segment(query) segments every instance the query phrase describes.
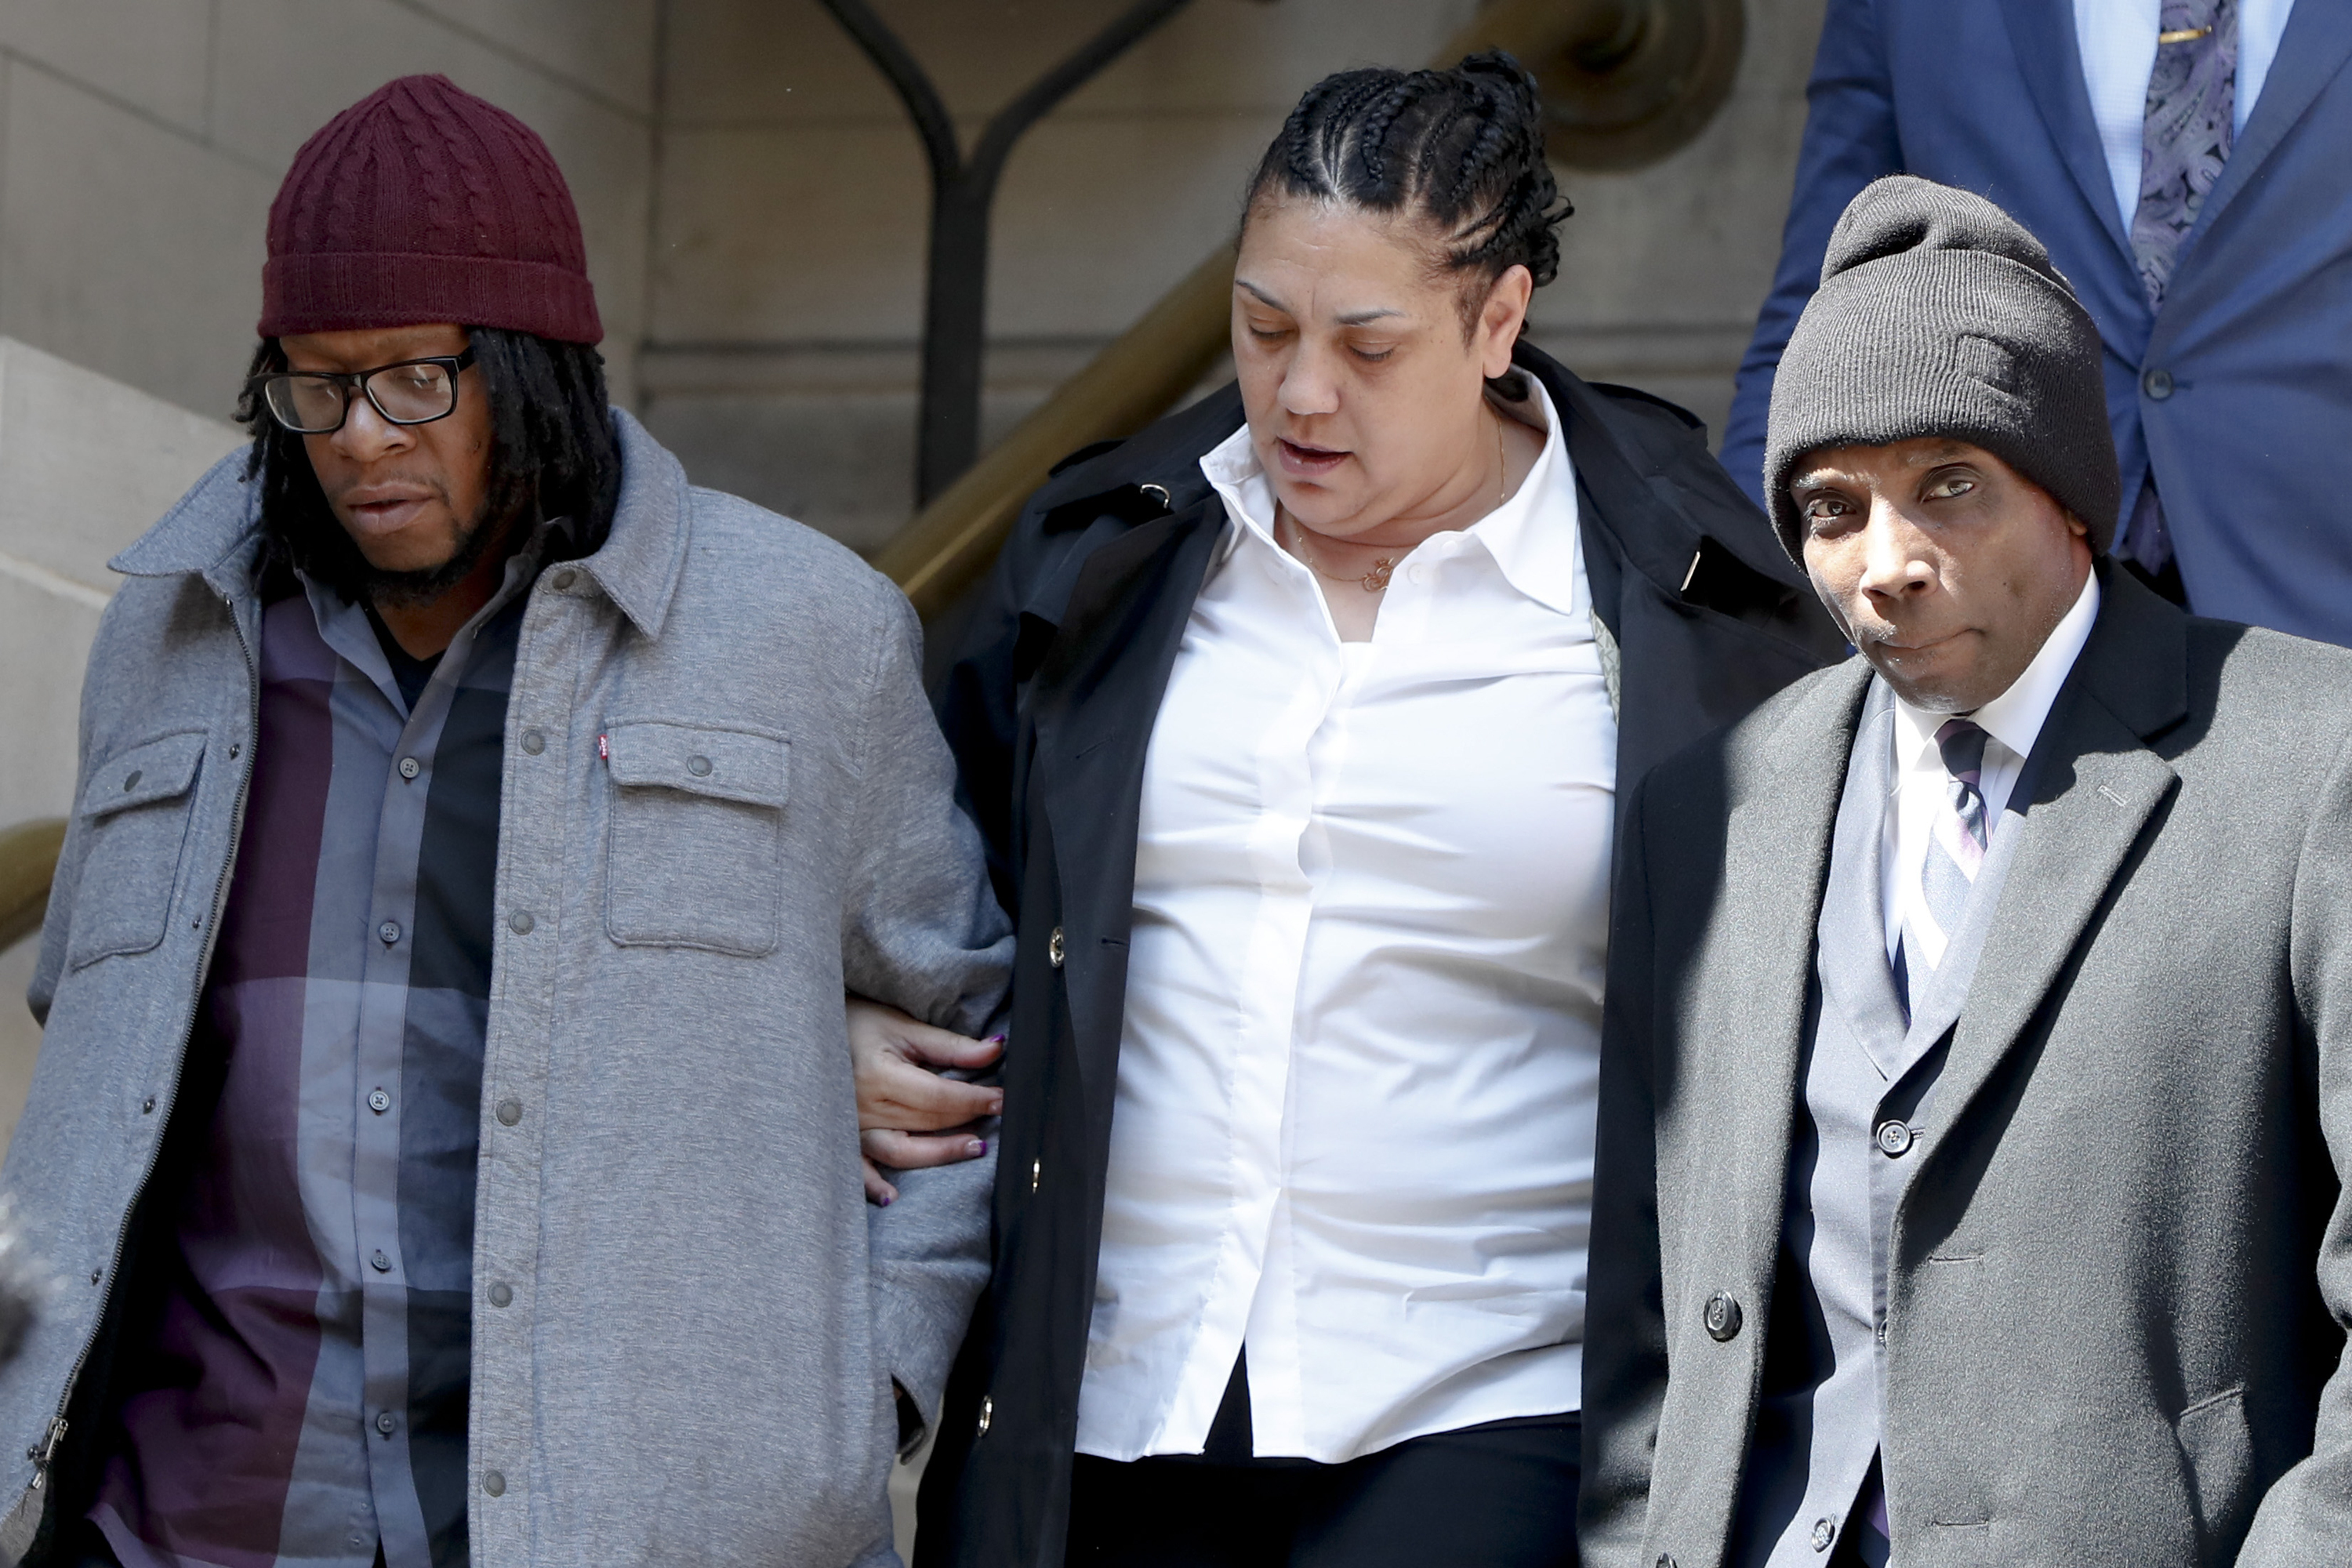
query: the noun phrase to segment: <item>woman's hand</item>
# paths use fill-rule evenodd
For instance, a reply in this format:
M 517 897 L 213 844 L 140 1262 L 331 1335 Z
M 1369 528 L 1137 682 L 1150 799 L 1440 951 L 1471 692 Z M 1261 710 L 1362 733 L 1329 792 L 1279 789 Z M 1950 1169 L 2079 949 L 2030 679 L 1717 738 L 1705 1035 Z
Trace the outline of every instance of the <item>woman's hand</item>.
M 943 1068 L 972 1070 L 991 1066 L 1002 1053 L 1003 1037 L 977 1040 L 921 1023 L 894 1008 L 851 994 L 845 1000 L 847 1029 L 856 1079 L 866 1194 L 870 1201 L 886 1205 L 897 1197 L 897 1189 L 883 1177 L 881 1167 L 901 1170 L 939 1166 L 981 1156 L 987 1149 L 973 1124 L 1002 1112 L 1003 1092 L 997 1086 L 969 1083 L 940 1076 Z

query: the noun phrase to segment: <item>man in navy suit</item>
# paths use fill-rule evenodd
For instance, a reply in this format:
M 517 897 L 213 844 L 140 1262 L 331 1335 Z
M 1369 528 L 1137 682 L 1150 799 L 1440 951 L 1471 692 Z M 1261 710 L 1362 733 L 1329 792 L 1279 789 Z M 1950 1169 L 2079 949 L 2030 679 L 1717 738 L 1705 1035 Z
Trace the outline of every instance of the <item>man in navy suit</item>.
M 1758 497 L 1768 403 L 1783 344 L 1816 285 L 1831 226 L 1856 193 L 1878 176 L 1906 172 L 1986 195 L 2042 240 L 2100 330 L 2109 414 L 2124 480 L 2115 554 L 2198 612 L 2352 645 L 2352 505 L 2336 477 L 2352 433 L 2352 5 L 2301 0 L 1830 0 L 1809 95 L 1811 109 L 1779 270 L 1743 367 L 1725 442 L 1724 464 Z

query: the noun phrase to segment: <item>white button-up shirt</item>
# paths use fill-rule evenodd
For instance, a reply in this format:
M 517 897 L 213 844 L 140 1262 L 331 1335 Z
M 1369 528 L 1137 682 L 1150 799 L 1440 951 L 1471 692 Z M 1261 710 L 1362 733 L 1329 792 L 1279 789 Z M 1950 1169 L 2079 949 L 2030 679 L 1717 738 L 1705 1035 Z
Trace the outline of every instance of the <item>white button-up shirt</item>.
M 1077 1450 L 1114 1459 L 1200 1451 L 1245 1340 L 1256 1453 L 1339 1463 L 1431 1431 L 1578 1408 L 1616 744 L 1580 557 L 1575 483 L 1554 410 L 1537 386 L 1549 439 L 1515 496 L 1469 530 L 1437 534 L 1399 560 L 1369 642 L 1342 642 L 1311 572 L 1274 542 L 1275 499 L 1243 430 L 1202 460 L 1234 523 L 1192 613 L 1150 742 L 1141 799 L 1133 926 L 1097 1293 L 1079 1410 Z
M 2121 216 L 2127 231 L 2136 212 L 2141 190 L 2147 94 L 2158 47 L 2162 0 L 2074 0 L 2075 28 L 2086 88 Z M 2238 50 L 2233 91 L 2233 139 L 2243 132 L 2277 53 L 2294 0 L 2241 0 L 2237 7 Z
M 1924 912 L 1922 880 L 1928 846 L 1942 815 L 1949 809 L 1949 776 L 1935 732 L 1956 715 L 1916 709 L 1896 698 L 1889 804 L 1883 818 L 1882 905 L 1890 963 L 1904 933 L 1906 918 L 1919 941 L 1935 945 L 1922 956 L 1928 969 L 1940 965 L 1947 937 Z M 2011 688 L 1967 716 L 1988 732 L 1979 775 L 1988 834 L 1997 830 L 2014 785 L 2055 701 L 2092 631 L 2102 598 L 2095 572 L 2088 577 L 2075 602 Z

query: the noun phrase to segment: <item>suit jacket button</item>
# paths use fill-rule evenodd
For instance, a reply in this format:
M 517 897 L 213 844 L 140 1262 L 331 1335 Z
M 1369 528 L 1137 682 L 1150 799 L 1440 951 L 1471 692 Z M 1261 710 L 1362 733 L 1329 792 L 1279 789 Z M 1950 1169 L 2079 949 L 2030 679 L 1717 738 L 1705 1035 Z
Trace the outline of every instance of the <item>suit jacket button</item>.
M 2151 400 L 2161 401 L 2168 399 L 2175 390 L 2175 382 L 2169 372 L 2161 368 L 2154 368 L 2146 372 L 2143 377 L 2143 389 Z
M 1049 938 L 1047 952 L 1050 964 L 1056 969 L 1064 965 L 1066 955 L 1066 945 L 1063 929 L 1057 926 L 1054 928 Z
M 1719 1342 L 1727 1342 L 1738 1335 L 1743 1323 L 1743 1311 L 1736 1298 L 1727 1292 L 1717 1292 L 1707 1300 L 1703 1311 L 1703 1322 L 1709 1335 Z

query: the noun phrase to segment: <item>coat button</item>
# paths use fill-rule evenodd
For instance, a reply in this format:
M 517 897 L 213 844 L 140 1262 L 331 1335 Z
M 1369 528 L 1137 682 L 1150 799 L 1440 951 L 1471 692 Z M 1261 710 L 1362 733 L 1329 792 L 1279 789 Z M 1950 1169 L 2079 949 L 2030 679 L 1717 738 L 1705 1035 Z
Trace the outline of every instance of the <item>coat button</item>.
M 528 755 L 539 755 L 544 751 L 545 742 L 542 731 L 537 729 L 528 729 L 520 736 L 521 748 Z
M 552 586 L 559 591 L 566 591 L 572 587 L 576 580 L 576 573 L 569 568 L 557 571 L 551 580 Z
M 977 1426 L 977 1436 L 984 1436 L 989 1430 L 992 1418 L 992 1396 L 984 1395 L 980 1406 Z
M 1703 1310 L 1703 1321 L 1707 1332 L 1718 1342 L 1727 1342 L 1738 1335 L 1743 1324 L 1743 1310 L 1736 1298 L 1728 1292 L 1717 1292 L 1707 1299 Z
M 380 1115 L 389 1110 L 392 1102 L 390 1095 L 383 1088 L 377 1088 L 369 1094 L 367 1103 L 372 1110 Z
M 1656 1560 L 1654 1568 L 1677 1568 L 1675 1559 L 1670 1554 L 1661 1553 Z
M 1836 1539 L 1836 1525 L 1831 1518 L 1823 1517 L 1814 1521 L 1810 1537 L 1811 1544 L 1817 1552 L 1827 1552 Z
M 519 1100 L 508 1099 L 498 1102 L 495 1113 L 498 1121 L 503 1125 L 510 1127 L 518 1124 L 522 1115 L 522 1108 Z
M 1900 1157 L 1908 1152 L 1915 1141 L 1913 1130 L 1899 1120 L 1891 1119 L 1878 1125 L 1874 1136 L 1875 1142 L 1882 1152 L 1890 1158 Z
M 2153 400 L 2161 401 L 2168 399 L 2175 390 L 2174 379 L 2168 371 L 2159 368 L 2147 370 L 2143 377 L 2142 384 L 2147 395 Z
M 420 762 L 415 756 L 402 758 L 397 765 L 397 770 L 402 779 L 412 781 L 418 777 L 422 770 Z
M 126 793 L 134 789 L 143 777 L 143 770 L 134 769 L 124 778 L 122 788 Z
M 379 1432 L 386 1436 L 392 1436 L 396 1429 L 396 1419 L 390 1411 L 379 1412 L 374 1423 Z
M 516 934 L 522 935 L 530 934 L 535 927 L 534 918 L 529 910 L 517 910 L 510 917 L 509 922 L 510 928 Z
M 506 1489 L 506 1479 L 500 1470 L 489 1469 L 483 1473 L 481 1483 L 483 1491 L 492 1497 L 502 1496 Z
M 1042 1159 L 1033 1161 L 1032 1178 L 1031 1188 L 1033 1194 L 1037 1192 L 1042 1179 Z
M 695 777 L 708 777 L 713 771 L 713 764 L 707 755 L 696 754 L 688 757 L 686 763 L 687 771 Z
M 1064 965 L 1066 955 L 1066 943 L 1063 929 L 1057 926 L 1051 932 L 1047 947 L 1049 963 L 1056 969 Z
M 511 1304 L 512 1293 L 510 1287 L 502 1281 L 492 1285 L 488 1289 L 488 1298 L 492 1307 L 503 1309 Z

